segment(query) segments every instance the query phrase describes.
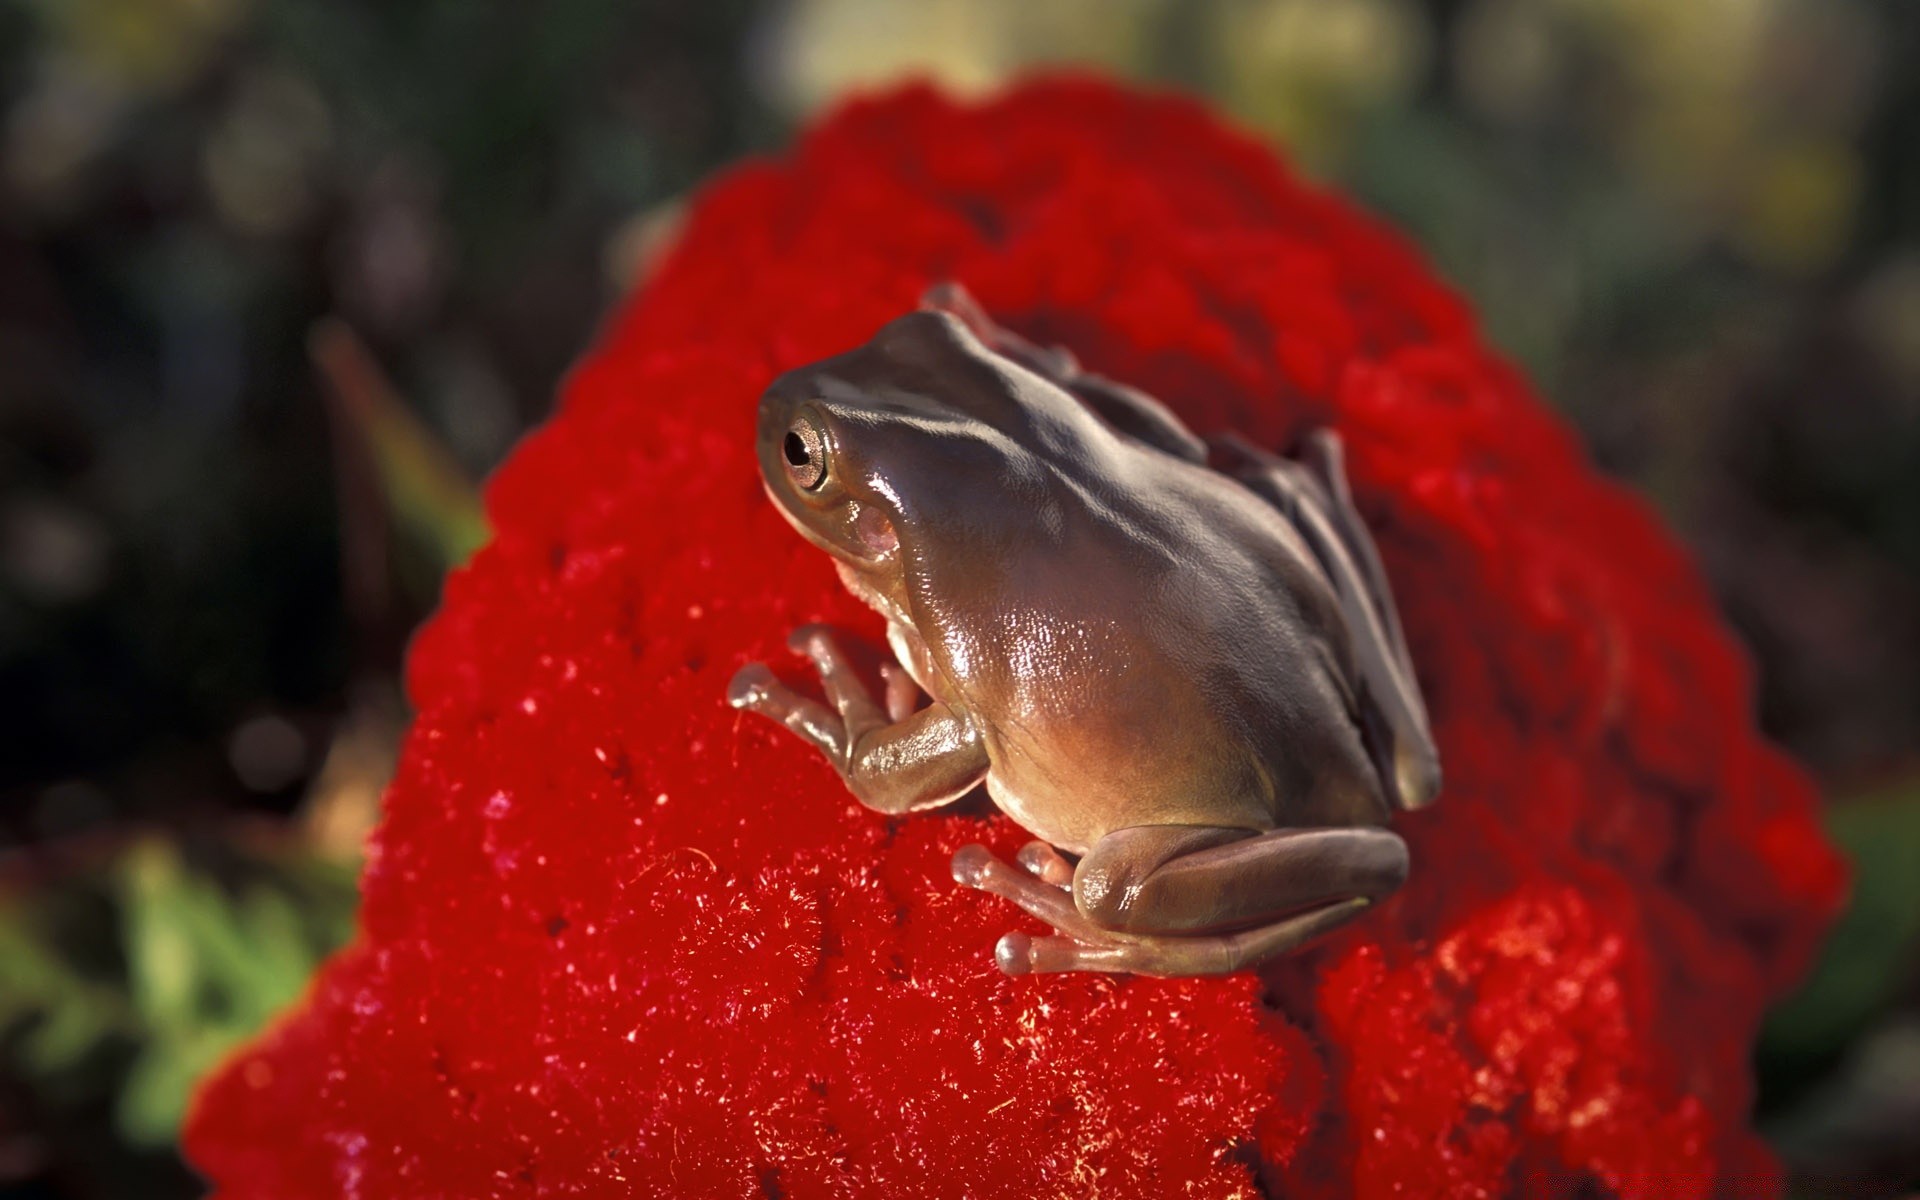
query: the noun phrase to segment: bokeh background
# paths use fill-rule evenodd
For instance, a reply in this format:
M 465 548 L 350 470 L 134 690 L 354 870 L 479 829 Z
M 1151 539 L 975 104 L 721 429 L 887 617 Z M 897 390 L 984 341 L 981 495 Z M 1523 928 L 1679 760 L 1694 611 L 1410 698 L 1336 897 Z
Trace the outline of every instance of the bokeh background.
M 970 92 L 1038 67 L 1069 64 L 1199 93 L 1408 232 L 1477 307 L 1490 334 L 1583 432 L 1597 461 L 1651 498 L 1693 549 L 1760 665 L 1759 720 L 1823 780 L 1834 834 L 1857 860 L 1857 898 L 1813 981 L 1774 1016 L 1759 1052 L 1760 1120 L 1806 1196 L 1900 1194 L 1920 1178 L 1920 569 L 1920 5 L 1896 0 L 577 0 L 0 0 L 0 1194 L 57 1197 L 196 1195 L 171 1146 L 193 1079 L 298 992 L 315 961 L 351 933 L 355 862 L 406 717 L 397 678 L 407 633 L 431 607 L 440 576 L 484 535 L 473 486 L 541 415 L 604 312 L 672 238 L 678 200 L 717 166 L 780 146 L 798 122 L 846 92 L 918 74 Z

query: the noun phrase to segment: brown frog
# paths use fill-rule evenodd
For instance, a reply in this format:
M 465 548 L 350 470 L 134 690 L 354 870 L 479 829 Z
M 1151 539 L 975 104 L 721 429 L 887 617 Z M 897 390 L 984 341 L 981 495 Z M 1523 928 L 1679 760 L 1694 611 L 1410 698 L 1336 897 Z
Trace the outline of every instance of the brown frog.
M 821 751 L 864 805 L 890 815 L 947 804 L 981 783 L 1004 813 L 1036 836 L 1009 865 L 978 844 L 960 849 L 951 863 L 957 881 L 1007 898 L 1053 927 L 1055 936 L 1005 935 L 995 957 L 1006 973 L 1088 970 L 1176 976 L 1224 974 L 1297 947 L 1351 920 L 1402 884 L 1409 865 L 1404 841 L 1384 827 L 1392 812 L 1428 804 L 1440 788 L 1438 757 L 1383 569 L 1347 489 L 1339 440 L 1327 430 L 1310 435 L 1297 461 L 1273 456 L 1231 436 L 1202 442 L 1150 396 L 1080 369 L 1067 351 L 1036 346 L 993 324 L 960 288 L 945 284 L 857 349 L 781 376 L 759 401 L 757 447 L 765 487 L 789 523 L 832 557 L 847 589 L 882 614 L 898 665 L 883 665 L 884 696 L 873 697 L 832 629 L 804 626 L 788 643 L 817 667 L 828 704 L 795 693 L 758 662 L 733 677 L 729 702 L 780 722 Z

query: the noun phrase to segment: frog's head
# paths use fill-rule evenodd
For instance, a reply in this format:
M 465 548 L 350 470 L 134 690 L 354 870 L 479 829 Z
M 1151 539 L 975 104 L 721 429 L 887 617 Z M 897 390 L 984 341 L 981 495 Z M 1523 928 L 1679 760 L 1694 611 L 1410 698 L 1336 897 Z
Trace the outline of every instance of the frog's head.
M 938 557 L 1003 553 L 1057 482 L 1048 465 L 1082 433 L 1088 419 L 1069 395 L 983 345 L 963 322 L 944 312 L 916 311 L 892 321 L 861 347 L 783 375 L 770 386 L 759 405 L 757 451 L 765 487 L 789 522 L 843 566 L 891 594 L 935 551 Z

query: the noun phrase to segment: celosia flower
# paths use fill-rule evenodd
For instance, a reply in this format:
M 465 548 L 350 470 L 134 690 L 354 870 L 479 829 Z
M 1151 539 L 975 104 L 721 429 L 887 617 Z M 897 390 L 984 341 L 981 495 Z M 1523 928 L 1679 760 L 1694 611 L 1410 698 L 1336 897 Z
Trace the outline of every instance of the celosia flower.
M 850 106 L 812 131 L 790 158 L 736 169 L 698 197 L 681 240 L 568 383 L 558 415 L 520 447 L 488 489 L 496 540 L 450 582 L 408 665 L 416 719 L 366 873 L 362 936 L 322 972 L 305 1004 L 205 1086 L 187 1149 L 225 1196 L 977 1196 L 1521 1195 L 1746 1196 L 1777 1187 L 1772 1159 L 1749 1129 L 1747 1051 L 1763 1006 L 1800 972 L 1844 889 L 1807 781 L 1752 729 L 1749 674 L 1693 568 L 1641 503 L 1597 476 L 1572 440 L 1404 243 L 1189 103 L 1082 80 L 1040 82 L 978 107 L 912 89 Z M 1405 891 L 1342 933 L 1255 976 L 1176 981 L 1074 975 L 1009 979 L 992 966 L 994 939 L 1028 918 L 949 879 L 948 856 L 971 840 L 1011 853 L 1024 835 L 982 806 L 888 821 L 862 809 L 802 742 L 724 705 L 728 676 L 807 620 L 880 630 L 761 495 L 749 442 L 757 393 L 778 372 L 850 347 L 944 278 L 963 281 L 1001 321 L 1161 397 L 1201 432 L 1232 428 L 1275 448 L 1320 423 L 1345 435 L 1355 489 L 1389 569 L 1445 758 L 1448 788 L 1434 808 L 1397 819 L 1415 864 Z

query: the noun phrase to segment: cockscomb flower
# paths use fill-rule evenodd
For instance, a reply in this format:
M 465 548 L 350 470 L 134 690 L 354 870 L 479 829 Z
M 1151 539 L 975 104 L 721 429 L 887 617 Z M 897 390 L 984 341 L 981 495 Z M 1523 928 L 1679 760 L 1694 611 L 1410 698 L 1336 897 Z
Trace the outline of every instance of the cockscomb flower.
M 408 661 L 415 719 L 366 871 L 361 936 L 323 970 L 303 1005 L 203 1086 L 186 1151 L 226 1198 L 623 1195 L 692 1197 L 1442 1195 L 1748 1196 L 1778 1188 L 1773 1160 L 1749 1128 L 1748 1050 L 1763 1007 L 1800 973 L 1844 891 L 1843 869 L 1817 829 L 1809 782 L 1752 728 L 1749 672 L 1690 563 L 1642 503 L 1605 480 L 1406 243 L 1187 101 L 1073 79 L 1038 82 L 975 106 L 914 88 L 851 104 L 809 132 L 790 156 L 733 169 L 694 200 L 681 237 L 568 382 L 557 415 L 514 453 L 487 490 L 495 540 L 452 579 Z M 889 821 L 863 809 L 801 741 L 726 707 L 728 676 L 810 620 L 881 630 L 762 495 L 750 446 L 756 396 L 778 372 L 847 349 L 945 279 L 961 281 L 999 321 L 1160 397 L 1201 433 L 1230 429 L 1275 449 L 1324 424 L 1344 435 L 1356 495 L 1387 564 L 1442 749 L 1448 786 L 1433 808 L 1397 818 L 1415 867 L 1404 890 L 1343 932 L 1258 974 L 1208 980 L 1000 975 L 991 948 L 1008 927 L 1039 927 L 1001 901 L 952 883 L 948 857 L 973 840 L 1011 854 L 1025 835 L 983 805 Z

